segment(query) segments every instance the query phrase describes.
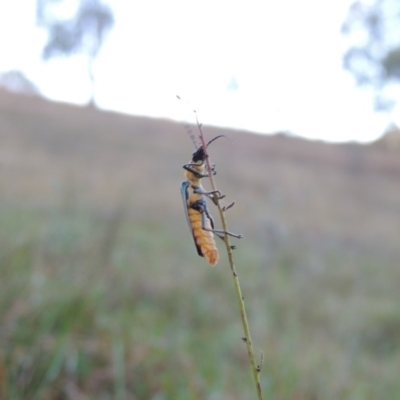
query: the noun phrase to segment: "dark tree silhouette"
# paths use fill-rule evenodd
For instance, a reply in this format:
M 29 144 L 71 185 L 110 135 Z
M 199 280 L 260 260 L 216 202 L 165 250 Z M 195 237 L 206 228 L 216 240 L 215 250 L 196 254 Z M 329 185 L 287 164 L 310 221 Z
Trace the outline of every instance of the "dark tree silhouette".
M 96 58 L 103 43 L 105 35 L 112 27 L 114 23 L 114 19 L 113 14 L 109 6 L 105 4 L 100 0 L 80 0 L 77 10 L 73 17 L 69 18 L 63 18 L 57 15 L 57 7 L 65 0 L 37 0 L 37 12 L 36 17 L 38 25 L 48 30 L 48 39 L 43 51 L 42 56 L 44 60 L 48 60 L 54 57 L 65 56 L 69 56 L 78 53 L 82 53 L 87 55 L 88 63 L 88 73 L 92 89 L 90 103 L 93 107 L 95 103 L 94 94 L 94 82 L 93 65 Z
M 375 92 L 375 105 L 378 110 L 388 110 L 399 100 L 388 97 L 387 90 L 392 83 L 400 83 L 400 0 L 375 0 L 371 1 L 355 1 L 350 8 L 346 19 L 342 27 L 342 32 L 350 38 L 352 45 L 345 54 L 343 60 L 345 68 L 352 72 L 359 85 L 369 85 Z

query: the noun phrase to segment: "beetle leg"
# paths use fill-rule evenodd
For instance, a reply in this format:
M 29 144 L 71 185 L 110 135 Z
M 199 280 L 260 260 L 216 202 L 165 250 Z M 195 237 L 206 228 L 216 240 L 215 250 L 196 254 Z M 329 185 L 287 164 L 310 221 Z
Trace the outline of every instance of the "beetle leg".
M 208 173 L 204 174 L 202 174 L 196 170 L 192 168 L 192 166 L 196 166 L 198 167 L 200 165 L 193 163 L 188 163 L 190 164 L 186 164 L 182 167 L 186 170 L 194 174 L 196 177 L 201 178 L 209 177 L 209 175 Z M 217 171 L 216 173 L 215 168 L 212 168 L 212 174 L 215 175 L 216 175 Z
M 194 174 L 198 179 L 204 178 L 210 176 L 207 174 L 202 174 L 191 167 L 191 165 L 197 165 L 195 164 L 187 164 L 183 166 L 184 169 Z
M 243 238 L 243 235 L 239 234 L 235 234 L 227 231 L 211 229 L 206 228 L 206 217 L 210 219 L 212 222 L 212 218 L 209 213 L 206 207 L 202 211 L 202 229 L 208 231 L 212 232 L 219 237 L 224 240 L 223 234 L 224 235 L 228 235 L 236 238 L 239 239 Z
M 220 191 L 216 191 L 216 193 L 211 196 L 207 196 L 211 199 L 215 206 L 219 205 L 218 204 L 218 200 L 220 200 L 226 197 L 226 195 L 221 195 Z
M 215 236 L 219 237 L 220 239 L 224 241 L 224 236 L 221 235 L 217 233 L 215 233 Z
M 220 194 L 222 193 L 218 190 L 206 192 L 204 189 L 200 187 L 196 187 L 194 190 L 194 193 L 201 194 L 206 196 L 211 199 L 216 206 L 217 206 L 217 200 L 220 200 L 227 196 Z
M 210 214 L 207 207 L 207 204 L 204 198 L 202 198 L 195 202 L 190 205 L 190 207 L 202 214 L 202 228 L 203 230 L 212 232 L 217 235 L 220 236 L 228 235 L 239 239 L 243 238 L 243 235 L 239 234 L 235 234 L 227 231 L 214 229 L 214 226 L 213 219 Z M 206 218 L 210 219 L 210 224 L 212 228 L 213 229 L 208 229 L 206 226 Z
M 205 230 L 211 231 L 215 234 L 228 235 L 235 238 L 240 239 L 244 238 L 242 234 L 235 234 L 228 231 L 218 230 L 214 230 L 205 229 Z
M 217 171 L 216 173 L 215 167 L 216 168 L 215 164 L 212 164 L 211 169 L 213 175 L 216 175 Z
M 208 197 L 215 203 L 214 197 L 216 194 L 219 200 L 225 196 L 221 196 L 221 192 L 218 190 L 206 192 L 202 187 L 195 187 L 193 191 L 195 193 L 204 195 Z
M 225 242 L 225 240 L 224 236 L 214 232 L 215 233 L 215 237 L 216 236 L 221 239 L 221 240 Z M 234 249 L 235 251 L 236 247 L 235 245 L 231 245 L 230 247 L 233 251 Z

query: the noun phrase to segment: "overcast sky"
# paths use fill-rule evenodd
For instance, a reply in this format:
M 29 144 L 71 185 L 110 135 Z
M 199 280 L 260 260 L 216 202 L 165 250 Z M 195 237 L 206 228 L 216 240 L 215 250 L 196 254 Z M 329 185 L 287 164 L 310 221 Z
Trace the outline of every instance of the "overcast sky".
M 306 137 L 334 141 L 358 140 L 371 141 L 380 136 L 391 120 L 400 121 L 400 111 L 390 116 L 373 113 L 372 93 L 356 88 L 352 76 L 342 70 L 342 56 L 348 44 L 339 31 L 352 0 L 323 1 L 319 0 L 243 1 L 191 0 L 143 1 L 109 0 L 115 15 L 115 26 L 108 36 L 95 65 L 96 101 L 101 108 L 121 111 L 127 113 L 177 119 L 194 118 L 175 97 L 178 93 L 196 108 L 204 125 L 210 124 L 240 128 L 264 133 L 287 131 Z M 85 56 L 54 59 L 44 64 L 39 57 L 46 39 L 46 32 L 35 27 L 35 0 L 14 0 L 0 3 L 0 73 L 14 68 L 22 70 L 40 89 L 45 97 L 84 105 L 91 96 Z M 65 0 L 73 4 L 75 0 Z

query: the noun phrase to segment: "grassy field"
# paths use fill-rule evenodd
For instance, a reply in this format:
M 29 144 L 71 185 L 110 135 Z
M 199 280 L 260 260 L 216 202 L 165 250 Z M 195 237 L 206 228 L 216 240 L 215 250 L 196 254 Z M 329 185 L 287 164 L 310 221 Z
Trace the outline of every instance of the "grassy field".
M 193 147 L 182 126 L 169 121 L 145 119 L 56 104 L 0 91 L 0 398 L 9 400 L 32 399 L 245 400 L 256 399 L 230 272 L 224 253 L 217 267 L 210 267 L 197 255 L 184 218 L 179 190 L 183 175 L 182 165 L 189 160 Z M 263 351 L 264 363 L 261 378 L 265 399 L 284 400 L 367 400 L 400 398 L 400 200 L 400 155 L 374 146 L 330 145 L 279 135 L 267 137 L 224 130 L 236 142 L 215 141 L 209 152 L 218 169 L 217 184 L 228 200 L 237 203 L 228 213 L 230 229 L 246 236 L 238 243 L 235 255 L 257 358 Z M 208 138 L 223 131 L 205 127 Z

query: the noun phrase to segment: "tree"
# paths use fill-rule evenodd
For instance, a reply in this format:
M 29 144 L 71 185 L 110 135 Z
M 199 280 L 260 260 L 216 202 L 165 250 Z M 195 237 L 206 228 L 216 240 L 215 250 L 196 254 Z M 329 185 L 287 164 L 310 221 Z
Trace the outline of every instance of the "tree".
M 114 23 L 114 19 L 113 14 L 110 8 L 99 0 L 79 0 L 75 14 L 71 18 L 66 18 L 57 14 L 57 9 L 65 0 L 37 0 L 37 11 L 36 18 L 38 25 L 48 30 L 48 40 L 43 50 L 42 57 L 45 60 L 60 56 L 69 56 L 78 53 L 82 53 L 87 55 L 88 63 L 88 73 L 92 88 L 90 104 L 94 106 L 94 82 L 93 65 L 96 58 L 103 43 L 105 35 L 112 27 Z
M 400 83 L 400 0 L 377 0 L 365 1 L 355 1 L 350 8 L 346 19 L 342 27 L 342 32 L 349 37 L 352 42 L 351 46 L 344 56 L 343 63 L 345 68 L 349 70 L 355 77 L 357 84 L 371 86 L 375 92 L 375 107 L 379 110 L 389 110 L 396 104 L 396 100 L 391 97 L 388 89 Z
M 0 87 L 4 87 L 8 90 L 19 93 L 22 93 L 27 95 L 36 96 L 40 95 L 40 91 L 32 81 L 22 72 L 14 69 L 15 70 L 11 70 L 1 73 L 0 74 Z

